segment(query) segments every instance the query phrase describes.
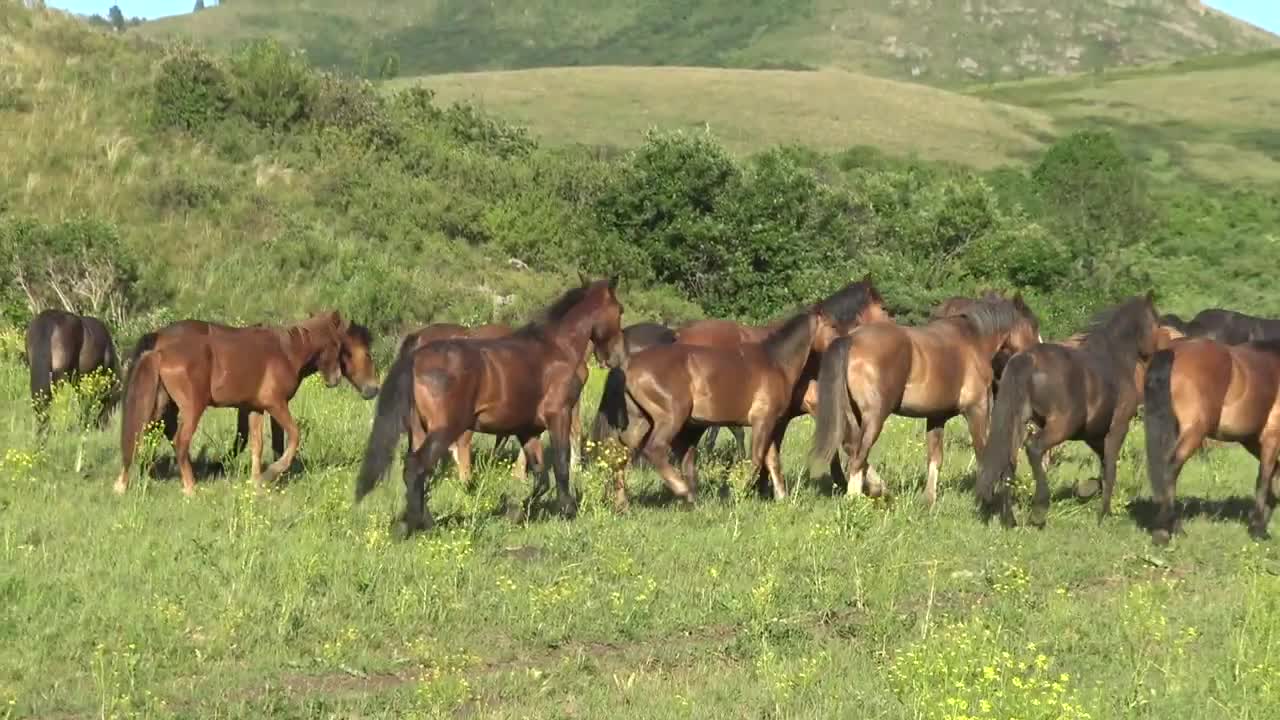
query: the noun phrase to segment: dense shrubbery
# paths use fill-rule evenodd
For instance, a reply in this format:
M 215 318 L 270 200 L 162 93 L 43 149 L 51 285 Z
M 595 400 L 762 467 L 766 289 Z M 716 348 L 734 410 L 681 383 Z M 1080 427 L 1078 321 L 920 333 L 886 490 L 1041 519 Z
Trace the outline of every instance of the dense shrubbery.
M 117 292 L 125 306 L 145 306 L 149 298 L 165 298 L 182 314 L 257 320 L 338 305 L 386 334 L 431 319 L 517 320 L 549 299 L 582 271 L 619 273 L 627 287 L 629 317 L 678 321 L 703 313 L 759 321 L 774 317 L 870 271 L 900 319 L 919 322 L 939 300 L 990 286 L 1027 292 L 1045 317 L 1045 336 L 1068 333 L 1098 304 L 1142 288 L 1146 280 L 1133 269 L 1147 265 L 1153 210 L 1137 170 L 1105 135 L 1075 135 L 1055 145 L 1030 173 L 1010 169 L 984 178 L 968 170 L 889 158 L 860 147 L 831 157 L 802 147 L 779 147 L 746 160 L 733 159 L 713 138 L 699 133 L 653 132 L 640 147 L 621 155 L 541 146 L 524 131 L 467 105 L 438 106 L 429 90 L 414 87 L 387 96 L 363 80 L 312 71 L 301 57 L 269 41 L 247 45 L 223 60 L 183 45 L 167 49 L 146 85 L 129 93 L 150 103 L 141 114 L 161 135 L 146 141 L 160 148 L 198 147 L 194 160 L 162 163 L 141 188 L 144 202 L 127 210 L 140 244 L 156 226 L 201 223 L 216 229 L 182 255 L 145 253 Z M 23 304 L 6 296 L 12 315 Z

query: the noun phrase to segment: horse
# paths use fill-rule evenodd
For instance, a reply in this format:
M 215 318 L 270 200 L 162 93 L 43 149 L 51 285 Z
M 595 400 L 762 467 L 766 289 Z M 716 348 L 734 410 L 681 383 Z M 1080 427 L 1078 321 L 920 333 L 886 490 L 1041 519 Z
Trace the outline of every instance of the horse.
M 527 516 L 549 486 L 539 435 L 549 430 L 560 512 L 566 517 L 576 516 L 577 504 L 569 485 L 570 427 L 583 384 L 578 373 L 591 346 L 600 364 L 616 368 L 623 360 L 621 321 L 623 308 L 616 295 L 616 277 L 571 288 L 536 319 L 507 336 L 484 340 L 458 339 L 433 342 L 396 358 L 379 396 L 375 416 L 355 485 L 355 502 L 362 500 L 386 474 L 401 433 L 408 432 L 410 439 L 404 467 L 406 507 L 394 529 L 404 538 L 435 524 L 427 504 L 428 477 L 449 447 L 467 430 L 516 435 L 538 480 L 525 505 Z
M 625 375 L 621 369 L 611 368 L 606 375 L 600 401 L 589 432 L 583 440 L 582 455 L 587 456 L 587 444 L 596 445 L 617 437 L 619 429 L 625 424 L 625 405 L 624 401 L 625 385 Z M 673 344 L 677 341 L 675 331 L 661 323 L 641 322 L 623 328 L 624 357 L 628 358 L 652 346 Z
M 968 423 L 975 451 L 980 456 L 986 441 L 993 375 L 992 360 L 1001 349 L 1017 353 L 1040 342 L 1039 321 L 1018 293 L 1011 299 L 982 299 L 956 315 L 935 319 L 918 328 L 881 323 L 861 327 L 833 343 L 823 357 L 817 382 L 818 394 L 814 444 L 810 458 L 813 471 L 828 466 L 842 441 L 848 444 L 848 496 L 860 495 L 868 456 L 889 414 L 926 419 L 928 456 L 925 498 L 930 508 L 936 503 L 936 485 L 943 452 L 943 432 L 947 419 L 962 414 Z M 868 486 L 869 495 L 878 496 L 884 489 L 874 480 Z
M 1276 473 L 1280 439 L 1280 339 L 1254 341 L 1233 345 L 1209 338 L 1185 338 L 1156 353 L 1148 368 L 1144 391 L 1148 475 L 1157 512 L 1151 535 L 1156 544 L 1165 545 L 1181 528 L 1173 503 L 1178 476 L 1183 466 L 1207 438 L 1239 443 L 1259 460 L 1254 508 L 1249 521 L 1249 534 L 1257 539 L 1267 539 L 1270 516 L 1280 495 L 1280 474 Z
M 1225 309 L 1212 308 L 1200 311 L 1186 324 L 1185 335 L 1192 337 L 1202 337 L 1209 338 L 1228 345 L 1234 345 L 1261 340 L 1280 339 L 1280 320 L 1263 318 Z
M 796 314 L 758 342 L 746 342 L 733 349 L 680 343 L 650 347 L 628 359 L 625 369 L 626 424 L 620 436 L 634 457 L 642 454 L 657 469 L 668 489 L 684 503 L 693 503 L 697 484 L 695 460 L 697 443 L 708 425 L 751 426 L 753 479 L 767 471 L 776 498 L 786 498 L 787 491 L 780 464 L 780 450 L 788 412 L 793 407 L 802 376 L 813 352 L 821 353 L 867 310 L 868 282 L 851 284 L 839 293 Z M 615 475 L 615 505 L 626 506 L 625 472 Z M 668 458 L 673 451 L 683 470 L 677 471 Z M 850 302 L 851 295 L 861 300 Z
M 1102 494 L 1099 522 L 1110 514 L 1118 455 L 1141 400 L 1141 370 L 1160 347 L 1160 325 L 1151 292 L 1129 299 L 1092 317 L 1085 332 L 1060 343 L 1042 343 L 1010 357 L 1001 379 L 1002 392 L 994 401 L 989 439 L 980 456 L 980 469 L 975 491 L 986 514 L 998 509 L 1006 526 L 1016 525 L 1007 481 L 1015 472 L 1019 442 L 1025 438 L 1028 421 L 1038 429 L 1024 445 L 1036 482 L 1030 523 L 1043 528 L 1051 499 L 1043 453 L 1068 440 L 1084 441 L 1097 455 L 1101 464 Z
M 84 375 L 103 369 L 112 373 L 111 383 L 95 423 L 101 428 L 119 401 L 120 375 L 119 357 L 110 332 L 100 319 L 56 309 L 46 309 L 37 314 L 28 325 L 26 332 L 26 353 L 30 376 L 30 395 L 38 422 L 42 429 L 47 427 L 47 413 L 53 385 L 64 380 L 75 382 Z
M 344 374 L 367 400 L 378 394 L 377 372 L 368 348 L 369 331 L 330 310 L 288 327 L 234 327 L 196 320 L 183 320 L 141 337 L 133 352 L 126 381 L 121 437 L 122 468 L 113 490 L 120 495 L 126 492 L 130 467 L 142 429 L 152 421 L 163 419 L 174 446 L 186 496 L 195 495 L 194 474 L 189 457 L 190 444 L 203 413 L 209 407 L 234 407 L 250 410 L 249 434 L 252 457 L 251 478 L 259 489 L 290 466 L 299 446 L 299 431 L 287 405 L 306 376 L 319 371 L 329 387 L 337 386 Z M 289 436 L 282 457 L 262 471 L 260 467 L 262 443 L 261 421 L 264 411 L 277 421 Z

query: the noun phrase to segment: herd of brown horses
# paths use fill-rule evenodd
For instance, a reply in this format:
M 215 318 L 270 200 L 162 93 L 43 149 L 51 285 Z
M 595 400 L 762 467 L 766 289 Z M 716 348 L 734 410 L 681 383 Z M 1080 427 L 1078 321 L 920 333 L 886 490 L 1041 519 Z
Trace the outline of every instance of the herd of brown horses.
M 982 514 L 1016 525 L 1009 485 L 1022 446 L 1036 481 L 1029 522 L 1043 527 L 1048 509 L 1047 453 L 1067 440 L 1082 441 L 1097 454 L 1101 467 L 1101 517 L 1110 514 L 1117 459 L 1132 420 L 1143 403 L 1149 477 L 1158 511 L 1151 531 L 1156 542 L 1165 543 L 1180 529 L 1173 497 L 1179 471 L 1207 438 L 1241 444 L 1260 461 L 1250 533 L 1263 539 L 1280 491 L 1280 323 L 1225 310 L 1207 309 L 1188 322 L 1158 314 L 1150 292 L 1100 311 L 1082 331 L 1062 341 L 1044 341 L 1037 317 L 1020 296 L 993 291 L 947 300 L 921 326 L 898 325 L 869 276 L 761 327 L 724 320 L 699 320 L 674 329 L 650 322 L 625 327 L 615 279 L 581 282 L 524 326 L 434 324 L 405 335 L 380 386 L 369 331 L 332 310 L 291 325 L 234 327 L 195 319 L 176 322 L 143 336 L 133 350 L 121 383 L 104 413 L 122 399 L 121 466 L 114 490 L 124 494 L 141 433 L 157 421 L 173 444 L 185 494 L 196 490 L 189 449 L 198 423 L 208 408 L 236 408 L 239 414 L 234 452 L 251 447 L 251 478 L 259 488 L 289 468 L 299 450 L 299 428 L 288 406 L 304 379 L 318 372 L 330 388 L 346 379 L 377 408 L 355 485 L 358 502 L 386 475 L 402 435 L 409 435 L 403 470 L 407 502 L 396 529 L 405 536 L 434 525 L 428 502 L 429 479 L 447 452 L 470 490 L 472 433 L 516 438 L 523 451 L 514 473 L 532 471 L 535 483 L 521 511 L 529 514 L 556 478 L 559 511 L 570 518 L 578 506 L 569 481 L 576 451 L 596 446 L 582 439 L 579 404 L 591 354 L 609 371 L 589 439 L 621 441 L 633 462 L 643 456 L 680 503 L 697 498 L 696 451 L 705 433 L 727 426 L 744 449 L 743 428 L 749 428 L 752 480 L 779 499 L 789 492 L 780 462 L 783 439 L 791 420 L 809 414 L 815 422 L 810 474 L 828 474 L 852 496 L 885 492 L 868 458 L 889 415 L 924 419 L 927 439 L 925 502 L 935 504 L 946 421 L 964 417 L 979 465 L 975 490 Z M 32 397 L 42 430 L 51 386 L 102 367 L 121 373 L 111 335 L 98 319 L 49 309 L 34 317 L 26 333 Z M 263 469 L 264 418 L 268 418 L 276 460 Z M 615 475 L 615 504 L 627 504 L 625 467 Z

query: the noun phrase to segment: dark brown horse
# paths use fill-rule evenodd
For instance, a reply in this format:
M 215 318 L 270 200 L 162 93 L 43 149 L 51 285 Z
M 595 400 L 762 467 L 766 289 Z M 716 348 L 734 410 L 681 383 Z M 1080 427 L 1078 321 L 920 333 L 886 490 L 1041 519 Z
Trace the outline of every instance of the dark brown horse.
M 1128 300 L 1093 317 L 1086 332 L 1063 343 L 1043 343 L 1010 357 L 1001 380 L 1002 391 L 995 401 L 989 442 L 980 456 L 981 466 L 975 491 L 986 513 L 999 512 L 1007 527 L 1016 524 L 1007 483 L 1015 471 L 1019 441 L 1024 438 L 1028 421 L 1038 429 L 1024 446 L 1036 483 L 1030 523 L 1043 527 L 1051 498 L 1044 463 L 1044 452 L 1068 440 L 1084 441 L 1097 455 L 1101 465 L 1102 500 L 1099 520 L 1110 514 L 1118 455 L 1142 398 L 1137 376 L 1161 345 L 1160 326 L 1151 293 Z
M 967 420 L 976 454 L 980 455 L 986 441 L 993 375 L 992 360 L 999 351 L 1019 352 L 1039 342 L 1038 320 L 1018 294 L 1012 299 L 981 300 L 958 315 L 936 319 L 919 328 L 880 323 L 858 328 L 847 337 L 836 340 L 824 355 L 818 381 L 818 407 L 811 464 L 814 471 L 826 470 L 842 441 L 850 455 L 846 473 L 850 496 L 860 494 L 868 456 L 889 414 L 926 419 L 929 457 L 925 496 L 930 507 L 936 500 L 936 485 L 942 457 L 944 425 L 949 418 L 962 414 Z M 867 487 L 873 497 L 883 491 L 877 483 Z
M 335 387 L 344 375 L 369 399 L 378 392 L 376 373 L 368 346 L 369 331 L 348 321 L 335 311 L 319 314 L 293 326 L 274 328 L 262 326 L 240 328 L 193 320 L 179 321 L 141 338 L 134 351 L 127 378 L 121 435 L 122 469 L 114 488 L 117 493 L 126 492 L 129 470 L 140 434 L 148 423 L 161 419 L 176 426 L 173 438 L 185 495 L 194 494 L 194 474 L 189 457 L 190 443 L 203 413 L 209 407 L 234 407 L 248 410 L 253 482 L 260 487 L 289 467 L 298 449 L 300 433 L 287 405 L 306 376 L 319 371 L 329 387 Z M 288 443 L 282 456 L 262 473 L 260 469 L 262 444 L 261 415 L 265 411 L 288 433 Z
M 658 471 L 670 491 L 683 501 L 692 502 L 696 493 L 695 448 L 704 430 L 711 425 L 751 426 L 753 479 L 767 468 L 776 498 L 787 496 L 780 463 L 780 422 L 792 406 L 797 385 L 812 353 L 821 352 L 847 328 L 837 320 L 831 303 L 823 302 L 795 315 L 758 342 L 746 342 L 733 349 L 678 343 L 651 347 L 628 359 L 625 370 L 627 424 L 620 437 L 634 454 L 642 454 Z M 615 483 L 616 505 L 626 505 L 625 472 L 618 472 Z M 683 470 L 678 472 L 668 459 L 673 451 Z
M 47 309 L 36 315 L 28 325 L 26 333 L 26 353 L 30 374 L 30 394 L 39 424 L 42 428 L 46 426 L 48 409 L 53 385 L 64 380 L 75 383 L 81 376 L 103 368 L 112 374 L 111 386 L 100 410 L 96 423 L 101 427 L 119 400 L 120 370 L 117 352 L 109 331 L 99 319 L 55 309 Z
M 621 368 L 611 368 L 607 372 L 599 404 L 586 440 L 593 444 L 599 444 L 617 436 L 621 427 L 625 426 L 625 375 Z M 676 332 L 661 323 L 641 322 L 623 328 L 623 340 L 624 356 L 628 358 L 652 346 L 676 343 Z M 584 442 L 583 455 L 588 455 Z
M 1280 339 L 1280 320 L 1254 316 L 1231 310 L 1216 308 L 1201 310 L 1189 322 L 1183 323 L 1175 316 L 1165 316 L 1163 325 L 1175 327 L 1188 337 L 1204 337 L 1229 345 L 1234 345 L 1254 341 Z
M 579 373 L 591 344 L 599 362 L 615 368 L 623 358 L 620 321 L 623 309 L 615 294 L 616 280 L 589 283 L 566 292 L 540 318 L 509 335 L 487 340 L 463 339 L 436 341 L 398 358 L 386 377 L 354 492 L 358 503 L 386 473 L 401 434 L 407 431 L 411 437 L 405 462 L 406 508 L 396 529 L 406 536 L 434 524 L 427 502 L 428 479 L 442 455 L 466 430 L 517 436 L 538 479 L 525 507 L 528 514 L 549 487 L 540 434 L 550 430 L 552 463 L 556 476 L 560 511 L 567 516 L 575 515 L 577 503 L 569 486 L 570 429 L 583 384 Z
M 1187 338 L 1155 354 L 1148 369 L 1145 386 L 1145 428 L 1149 480 L 1158 510 L 1152 533 L 1154 542 L 1165 545 L 1181 528 L 1174 505 L 1177 478 L 1184 464 L 1200 447 L 1206 438 L 1239 443 L 1259 460 L 1254 510 L 1249 522 L 1249 534 L 1258 539 L 1268 538 L 1269 519 L 1280 495 L 1280 474 L 1276 473 L 1280 441 L 1280 340 L 1269 340 L 1230 345 L 1206 338 Z

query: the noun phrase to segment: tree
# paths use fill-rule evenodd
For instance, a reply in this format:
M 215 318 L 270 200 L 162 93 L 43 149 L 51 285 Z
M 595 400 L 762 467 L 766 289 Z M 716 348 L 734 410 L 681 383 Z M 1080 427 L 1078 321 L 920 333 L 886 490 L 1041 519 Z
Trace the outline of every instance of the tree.
M 197 12 L 205 9 L 205 5 L 204 0 L 195 0 L 194 9 L 193 7 L 193 12 Z
M 118 32 L 124 31 L 125 26 L 125 18 L 121 10 L 118 5 L 112 5 L 108 12 L 108 19 L 113 28 Z

